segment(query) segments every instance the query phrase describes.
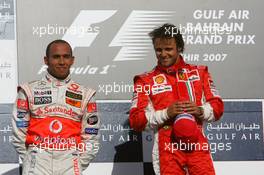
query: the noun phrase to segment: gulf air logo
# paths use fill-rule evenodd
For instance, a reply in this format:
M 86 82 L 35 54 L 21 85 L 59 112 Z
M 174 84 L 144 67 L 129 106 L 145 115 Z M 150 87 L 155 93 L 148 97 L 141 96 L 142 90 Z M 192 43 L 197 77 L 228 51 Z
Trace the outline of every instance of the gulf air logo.
M 108 47 L 119 47 L 120 49 L 113 59 L 113 61 L 141 60 L 145 58 L 150 50 L 152 49 L 152 42 L 148 35 L 148 33 L 156 27 L 161 25 L 171 20 L 174 14 L 174 11 L 141 11 L 133 10 L 120 28 L 115 35 L 112 40 L 108 45 Z M 90 47 L 95 40 L 100 34 L 100 30 L 97 28 L 84 33 L 82 29 L 91 29 L 93 25 L 102 23 L 108 20 L 112 17 L 117 14 L 117 10 L 81 10 L 80 12 L 66 32 L 62 38 L 70 43 L 73 49 L 79 47 Z

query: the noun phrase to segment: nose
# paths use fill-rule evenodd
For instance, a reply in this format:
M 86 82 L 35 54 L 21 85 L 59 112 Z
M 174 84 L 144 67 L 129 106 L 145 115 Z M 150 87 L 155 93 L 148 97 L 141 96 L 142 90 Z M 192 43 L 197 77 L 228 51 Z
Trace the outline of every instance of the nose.
M 163 49 L 161 52 L 161 57 L 164 57 L 162 58 L 166 57 L 166 53 Z
M 59 64 L 64 64 L 65 62 L 64 61 L 64 57 L 62 55 L 59 59 Z

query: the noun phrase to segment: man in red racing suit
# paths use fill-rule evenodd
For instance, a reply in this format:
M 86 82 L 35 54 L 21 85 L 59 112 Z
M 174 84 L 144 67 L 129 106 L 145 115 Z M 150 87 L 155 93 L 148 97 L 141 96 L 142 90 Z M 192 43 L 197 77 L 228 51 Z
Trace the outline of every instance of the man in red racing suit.
M 156 174 L 167 175 L 183 175 L 187 173 L 190 175 L 214 175 L 215 173 L 210 153 L 210 147 L 207 140 L 203 134 L 202 126 L 204 122 L 211 122 L 219 119 L 223 112 L 223 103 L 216 89 L 206 66 L 198 66 L 185 63 L 182 57 L 179 53 L 183 51 L 184 45 L 181 34 L 178 31 L 174 32 L 175 36 L 171 36 L 167 29 L 177 30 L 175 26 L 170 24 L 165 24 L 161 27 L 156 29 L 150 33 L 153 41 L 154 47 L 158 61 L 158 65 L 151 71 L 134 77 L 134 93 L 132 101 L 132 105 L 129 118 L 131 127 L 137 131 L 141 131 L 150 129 L 154 131 L 155 138 L 152 155 L 154 170 Z M 183 113 L 188 113 L 195 116 L 197 124 L 199 129 L 198 140 L 194 147 L 190 147 L 182 149 L 180 144 L 175 141 L 172 131 L 173 121 L 177 115 Z

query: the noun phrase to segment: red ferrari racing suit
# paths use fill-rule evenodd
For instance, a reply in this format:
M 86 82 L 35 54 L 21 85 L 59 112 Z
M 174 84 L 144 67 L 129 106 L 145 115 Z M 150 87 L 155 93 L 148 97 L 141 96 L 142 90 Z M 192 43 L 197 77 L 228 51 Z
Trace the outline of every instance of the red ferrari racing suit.
M 161 67 L 159 65 L 150 72 L 140 75 L 134 77 L 134 93 L 132 101 L 132 105 L 129 118 L 131 127 L 138 131 L 148 130 L 149 129 L 154 130 L 155 138 L 152 155 L 154 170 L 156 174 L 167 175 L 184 175 L 188 171 L 190 175 L 211 175 L 215 174 L 209 148 L 208 142 L 203 133 L 202 128 L 203 121 L 209 122 L 217 120 L 223 115 L 223 103 L 216 89 L 206 66 L 199 66 L 187 64 L 184 61 L 182 57 L 180 57 L 180 62 L 168 68 Z M 188 100 L 196 102 L 197 106 L 203 107 L 204 114 L 196 119 L 200 131 L 198 141 L 197 147 L 191 151 L 186 151 L 175 147 L 172 131 L 173 121 L 167 116 L 167 108 L 174 103 L 182 100 Z
M 96 105 L 94 98 L 95 91 L 84 87 L 72 81 L 70 75 L 64 80 L 59 80 L 48 74 L 42 80 L 25 83 L 18 87 L 18 94 L 16 104 L 14 107 L 12 123 L 13 127 L 13 143 L 23 162 L 23 174 L 61 174 L 78 175 L 84 170 L 95 157 L 99 149 L 99 134 L 100 120 L 97 114 Z

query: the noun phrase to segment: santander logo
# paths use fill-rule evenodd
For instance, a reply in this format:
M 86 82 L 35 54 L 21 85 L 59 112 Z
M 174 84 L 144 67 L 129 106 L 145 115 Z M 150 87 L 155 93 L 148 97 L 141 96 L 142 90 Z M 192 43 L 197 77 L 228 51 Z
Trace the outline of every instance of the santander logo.
M 60 113 L 69 115 L 73 117 L 77 115 L 79 115 L 71 109 L 67 109 L 62 107 L 57 106 L 53 107 L 46 106 L 44 109 L 44 113 Z
M 79 115 L 71 109 L 63 108 L 65 107 L 55 106 L 47 106 L 45 107 L 43 108 L 45 109 L 38 108 L 36 112 L 37 115 L 50 114 L 64 114 L 68 115 L 72 117 L 75 117 Z

